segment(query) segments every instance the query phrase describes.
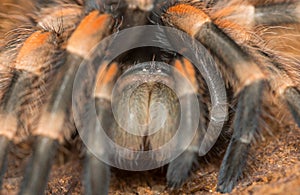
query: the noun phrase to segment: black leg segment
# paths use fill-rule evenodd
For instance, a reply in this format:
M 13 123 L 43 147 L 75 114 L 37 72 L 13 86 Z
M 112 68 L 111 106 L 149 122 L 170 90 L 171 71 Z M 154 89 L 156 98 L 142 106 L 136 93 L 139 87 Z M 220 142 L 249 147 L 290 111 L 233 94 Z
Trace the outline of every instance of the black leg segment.
M 32 156 L 28 166 L 25 172 L 25 176 L 22 183 L 21 190 L 19 194 L 24 195 L 37 195 L 44 194 L 44 192 L 48 179 L 49 174 L 51 169 L 52 161 L 56 152 L 58 145 L 58 141 L 50 138 L 44 137 L 37 137 L 36 142 L 36 143 Z
M 266 84 L 264 80 L 259 80 L 244 88 L 239 95 L 237 108 L 234 120 L 234 132 L 229 145 L 225 154 L 223 161 L 221 165 L 220 172 L 218 178 L 218 182 L 217 191 L 224 193 L 231 192 L 241 175 L 246 162 L 249 150 L 250 147 L 255 135 L 259 130 L 259 119 L 261 115 L 261 111 L 262 93 L 264 88 Z

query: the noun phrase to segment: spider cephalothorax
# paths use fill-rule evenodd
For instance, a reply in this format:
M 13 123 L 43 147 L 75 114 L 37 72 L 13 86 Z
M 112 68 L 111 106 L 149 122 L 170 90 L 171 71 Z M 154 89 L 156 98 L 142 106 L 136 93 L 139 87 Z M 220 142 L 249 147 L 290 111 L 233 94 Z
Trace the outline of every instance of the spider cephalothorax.
M 109 138 L 122 147 L 135 151 L 149 151 L 161 148 L 165 143 L 169 142 L 183 122 L 187 136 L 194 136 L 190 143 L 180 155 L 169 163 L 167 174 L 167 183 L 170 188 L 180 187 L 188 177 L 199 153 L 201 142 L 210 129 L 206 129 L 211 118 L 213 99 L 206 93 L 211 92 L 205 81 L 213 75 L 205 75 L 195 67 L 194 60 L 186 58 L 184 51 L 199 53 L 193 45 L 180 48 L 178 53 L 166 48 L 160 48 L 153 45 L 140 46 L 114 56 L 114 48 L 122 48 L 122 44 L 142 42 L 152 36 L 145 31 L 134 31 L 128 40 L 119 40 L 123 30 L 132 27 L 144 25 L 157 26 L 159 39 L 167 47 L 178 43 L 185 36 L 203 45 L 209 53 L 202 52 L 202 57 L 206 59 L 206 55 L 210 54 L 216 63 L 204 63 L 217 69 L 214 78 L 222 79 L 226 85 L 229 105 L 233 106 L 235 110 L 226 123 L 231 124 L 232 135 L 219 172 L 217 190 L 221 192 L 231 192 L 243 172 L 250 146 L 260 131 L 263 105 L 285 104 L 287 109 L 293 116 L 296 123 L 300 126 L 300 75 L 298 70 L 300 65 L 299 36 L 288 37 L 284 33 L 299 33 L 300 11 L 300 3 L 296 0 L 277 0 L 264 2 L 232 0 L 182 0 L 172 1 L 150 0 L 85 0 L 49 1 L 35 0 L 31 11 L 24 16 L 16 14 L 1 14 L 10 24 L 2 28 L 1 32 L 8 31 L 1 40 L 0 67 L 0 144 L 3 149 L 0 153 L 1 177 L 4 172 L 6 153 L 9 142 L 17 142 L 32 136 L 36 136 L 36 144 L 21 187 L 20 194 L 40 194 L 44 191 L 51 164 L 51 160 L 57 149 L 57 144 L 69 139 L 77 131 L 89 147 L 97 148 L 104 159 L 116 158 L 108 146 L 104 144 L 103 137 L 95 138 L 101 129 L 89 115 L 79 119 L 74 110 L 74 104 L 84 112 L 89 109 L 88 99 L 93 99 L 97 117 Z M 85 150 L 84 179 L 86 194 L 108 194 L 110 167 L 94 156 L 93 152 Z M 80 64 L 89 65 L 84 69 L 89 76 L 98 73 L 98 78 L 91 81 L 85 78 L 74 83 Z M 121 164 L 125 158 L 133 162 L 141 157 L 125 152 L 122 160 L 117 158 L 117 162 Z M 147 160 L 158 162 L 173 152 L 155 154 Z M 279 33 L 282 39 L 295 39 L 294 43 L 275 39 L 270 32 Z M 180 135 L 173 149 L 182 147 L 184 135 Z M 89 130 L 85 137 L 79 131 L 81 125 L 87 125 Z M 184 34 L 177 37 L 169 32 L 173 28 L 176 32 Z M 176 78 L 180 76 L 189 82 L 188 86 Z M 287 52 L 278 46 L 282 43 L 286 44 Z M 79 89 L 79 93 L 73 93 L 73 108 L 72 105 L 72 92 Z M 78 124 L 75 129 L 73 114 Z M 195 127 L 196 131 L 192 135 L 190 129 Z M 162 26 L 171 28 L 159 30 Z M 119 94 L 114 100 L 113 93 Z M 290 25 L 284 30 L 280 27 Z M 171 64 L 171 69 L 164 63 Z M 161 115 L 164 123 L 160 125 L 161 119 Z M 111 62 L 106 60 L 112 56 Z M 194 109 L 202 111 L 194 113 Z M 198 103 L 194 104 L 195 96 Z M 105 39 L 113 34 L 110 39 Z

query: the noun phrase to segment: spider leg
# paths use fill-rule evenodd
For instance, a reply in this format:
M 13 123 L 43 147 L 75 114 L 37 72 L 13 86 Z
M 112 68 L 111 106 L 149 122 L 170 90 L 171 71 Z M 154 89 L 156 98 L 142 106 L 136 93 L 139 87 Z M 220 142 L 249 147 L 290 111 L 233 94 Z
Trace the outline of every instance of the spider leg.
M 34 81 L 42 78 L 39 82 L 48 83 L 47 79 L 50 75 L 49 73 L 51 68 L 48 63 L 52 66 L 53 58 L 55 59 L 56 49 L 58 49 L 54 47 L 57 40 L 53 39 L 56 37 L 55 32 L 48 32 L 36 31 L 26 40 L 17 57 L 15 69 L 20 72 L 13 91 L 18 94 L 10 94 L 16 99 L 13 101 L 9 99 L 9 104 L 11 107 L 23 105 L 25 109 L 26 107 L 31 106 L 35 109 L 34 113 L 39 113 L 41 105 L 40 104 L 45 102 L 43 96 L 49 88 L 46 86 L 36 85 Z M 25 172 L 25 177 L 21 185 L 20 194 L 39 194 L 43 193 L 47 181 L 48 175 L 50 171 L 49 166 L 50 166 L 58 144 L 58 140 L 54 140 L 47 136 L 38 136 L 35 141 L 35 147 L 30 161 Z M 29 86 L 32 93 L 29 100 L 23 100 L 27 92 L 25 89 Z M 36 73 L 33 77 L 28 73 Z M 38 94 L 34 91 L 41 90 Z M 43 78 L 43 72 L 47 78 Z M 54 46 L 51 47 L 52 43 Z
M 297 83 L 293 82 L 293 77 L 298 75 L 290 71 L 289 73 L 290 69 L 298 70 L 298 65 L 295 66 L 292 62 L 294 59 L 285 62 L 281 62 L 277 63 L 277 59 L 273 56 L 275 63 L 273 63 L 273 66 L 279 74 L 276 78 L 278 78 L 270 82 L 271 86 L 278 94 L 281 99 L 286 102 L 289 109 L 299 127 L 300 127 L 300 104 L 299 106 L 300 98 L 300 93 L 298 89 L 293 86 L 297 86 Z M 294 24 L 292 23 L 299 24 L 300 22 L 300 3 L 295 1 L 285 2 L 276 4 L 257 6 L 255 9 L 255 16 L 254 18 L 256 25 L 279 25 Z M 278 84 L 285 87 L 282 89 L 278 88 Z M 296 64 L 300 64 L 297 61 Z M 289 74 L 290 76 L 286 75 Z
M 200 117 L 198 126 L 196 134 L 192 142 L 188 148 L 178 157 L 174 160 L 169 163 L 167 173 L 167 183 L 170 188 L 177 188 L 181 186 L 186 180 L 190 175 L 191 170 L 197 159 L 198 155 L 198 149 L 200 146 L 200 138 L 205 136 L 205 110 L 203 102 L 203 98 L 201 98 L 201 94 L 197 92 L 198 86 L 196 78 L 196 74 L 193 66 L 188 60 L 184 59 L 182 60 L 175 60 L 174 65 L 184 77 L 188 79 L 193 86 L 194 91 L 188 91 L 183 94 L 182 103 L 180 104 L 187 106 L 187 110 L 194 109 L 195 105 L 192 103 L 191 98 L 196 94 L 198 94 L 198 103 L 199 103 Z M 182 122 L 185 122 L 184 127 L 188 128 L 192 128 L 193 121 L 188 119 L 192 119 L 194 117 L 188 116 L 190 117 Z M 179 138 L 179 141 L 183 139 L 185 138 Z
M 50 171 L 49 167 L 51 167 L 54 156 L 58 145 L 58 141 L 47 137 L 43 137 L 39 136 L 35 141 L 35 147 L 31 158 L 27 167 L 26 166 L 25 176 L 24 178 L 21 186 L 21 190 L 19 194 L 40 194 L 44 193 L 44 190 L 46 186 L 46 184 L 48 180 L 48 176 Z
M 47 32 L 37 31 L 32 34 L 26 39 L 16 57 L 15 62 L 10 64 L 9 70 L 3 71 L 2 68 L 1 75 L 3 76 L 2 85 L 7 85 L 1 95 L 0 114 L 1 115 L 0 119 L 1 129 L 0 133 L 2 138 L 1 140 L 3 151 L 1 154 L 1 176 L 5 170 L 3 161 L 5 160 L 7 147 L 9 143 L 13 140 L 18 130 L 20 130 L 20 113 L 24 112 L 28 114 L 28 110 L 24 109 L 28 106 L 34 109 L 43 101 L 44 92 L 43 92 L 45 85 L 43 84 L 49 75 L 45 70 L 51 66 L 51 59 L 55 57 L 54 53 L 56 52 L 56 44 L 49 43 L 52 41 L 57 41 L 57 37 L 54 36 L 55 32 Z M 21 120 L 22 123 L 27 123 L 28 116 Z M 34 91 L 34 97 L 30 93 Z M 29 114 L 32 118 L 36 117 Z M 53 53 L 48 51 L 48 50 L 53 51 Z M 45 55 L 46 52 L 49 55 Z M 40 76 L 44 74 L 44 77 Z
M 261 112 L 262 91 L 265 85 L 264 81 L 259 81 L 249 86 L 247 86 L 239 93 L 238 104 L 236 114 L 234 120 L 234 132 L 228 147 L 221 166 L 220 171 L 218 178 L 218 185 L 217 190 L 221 192 L 231 192 L 240 176 L 246 163 L 248 152 L 255 134 L 259 131 L 259 120 Z
M 32 164 L 29 164 L 27 168 L 27 173 L 24 178 L 20 194 L 39 194 L 43 193 L 49 173 L 52 157 L 49 152 L 49 148 L 54 154 L 56 150 L 55 146 L 57 142 L 63 140 L 63 134 L 64 122 L 70 114 L 71 103 L 72 99 L 72 92 L 74 79 L 79 66 L 83 59 L 87 59 L 92 48 L 102 40 L 103 38 L 111 33 L 114 22 L 111 16 L 107 14 L 101 14 L 95 10 L 87 14 L 73 33 L 67 43 L 67 55 L 65 63 L 60 67 L 56 76 L 51 95 L 43 111 L 35 134 L 39 137 L 32 156 Z M 39 182 L 35 182 L 34 178 L 43 178 Z
M 262 92 L 266 86 L 266 81 L 265 76 L 259 67 L 244 50 L 212 22 L 209 17 L 201 9 L 197 9 L 197 6 L 193 6 L 188 4 L 182 3 L 170 7 L 162 17 L 164 22 L 183 30 L 198 40 L 211 51 L 211 53 L 221 61 L 224 65 L 220 67 L 226 77 L 231 83 L 238 98 L 238 106 L 236 116 L 233 122 L 234 132 L 221 165 L 217 190 L 221 192 L 231 192 L 240 177 L 245 164 L 248 150 L 250 145 L 255 135 L 259 129 L 258 118 L 260 115 L 262 96 Z
M 270 74 L 272 75 L 269 81 L 270 86 L 274 93 L 277 100 L 278 98 L 280 102 L 284 102 L 286 105 L 289 111 L 293 117 L 298 126 L 300 127 L 300 92 L 298 88 L 297 87 L 298 76 L 297 72 L 292 71 L 298 69 L 299 62 L 297 60 L 295 61 L 291 60 L 287 61 L 283 61 L 281 62 L 274 59 L 273 63 L 271 63 L 270 69 L 272 73 Z
M 268 5 L 261 5 L 256 7 L 255 10 L 254 20 L 257 26 L 258 25 L 262 24 L 265 25 L 277 25 L 291 23 L 299 23 L 300 21 L 300 3 L 298 2 L 285 2 L 281 3 Z
M 6 156 L 8 148 L 7 148 L 9 144 L 13 139 L 18 129 L 20 128 L 18 124 L 18 112 L 22 106 L 20 104 L 22 99 L 24 99 L 24 91 L 30 90 L 30 85 L 33 77 L 28 75 L 26 71 L 21 73 L 16 71 L 13 78 L 10 88 L 2 99 L 1 104 L 1 117 L 0 122 L 2 129 L 1 128 L 2 137 L 1 141 L 3 150 L 1 153 L 1 176 L 5 171 L 4 163 Z
M 2 100 L 5 95 L 8 90 L 9 92 L 9 86 L 10 86 L 12 82 L 13 72 L 11 68 L 8 67 L 12 64 L 12 60 L 8 60 L 5 56 L 9 56 L 5 51 L 1 51 L 1 56 L 0 54 L 1 62 L 0 68 L 1 82 L 1 88 L 0 99 Z M 0 144 L 2 149 L 0 155 L 0 186 L 2 186 L 2 180 L 6 170 L 7 156 L 8 149 L 11 142 L 13 138 L 14 131 L 13 130 L 11 134 L 11 131 L 6 129 L 2 127 L 0 131 Z M 6 60 L 6 64 L 4 63 Z
M 109 151 L 108 153 L 109 148 L 105 145 L 103 140 L 103 136 L 98 136 L 97 131 L 106 130 L 111 128 L 114 118 L 111 109 L 111 92 L 113 88 L 114 80 L 117 74 L 118 70 L 117 64 L 113 63 L 107 68 L 105 65 L 100 67 L 100 69 L 98 72 L 98 78 L 96 86 L 95 95 L 95 105 L 99 123 L 92 122 L 88 122 L 88 125 L 94 125 L 90 128 L 91 132 L 88 133 L 88 146 L 98 150 L 94 151 L 97 155 L 101 155 L 101 158 L 108 158 Z M 84 174 L 85 194 L 97 194 L 101 191 L 101 194 L 108 194 L 108 190 L 110 178 L 110 167 L 105 163 L 99 159 L 87 148 L 85 153 L 84 170 Z M 96 124 L 101 125 L 101 128 Z M 87 117 L 91 119 L 91 117 Z
M 14 133 L 11 133 L 10 130 L 9 130 L 2 128 L 0 132 L 0 144 L 2 149 L 0 153 L 0 186 L 2 186 L 2 180 L 6 170 L 7 162 L 7 157 L 8 149 L 13 137 Z M 1 74 L 5 79 L 0 82 L 2 83 L 0 84 L 9 86 L 11 82 L 11 80 L 12 74 L 6 74 L 10 72 L 6 70 L 8 69 L 4 67 L 4 71 L 2 67 Z M 8 92 L 8 87 L 1 89 L 3 93 L 1 94 L 2 98 L 3 96 L 7 90 Z M 6 75 L 5 77 L 3 76 Z
M 84 170 L 84 184 L 85 194 L 89 195 L 90 194 L 97 194 L 101 191 L 101 194 L 108 194 L 110 177 L 110 170 L 109 166 L 100 160 L 87 150 L 85 155 Z
M 99 159 L 87 148 L 85 152 L 84 167 L 83 179 L 85 194 L 99 194 L 100 191 L 102 195 L 103 194 L 108 194 L 110 177 L 110 166 L 105 163 Z M 99 155 L 99 149 L 101 152 L 101 157 L 104 158 L 104 156 L 107 152 L 107 148 L 100 139 L 100 140 L 94 136 L 98 134 L 96 132 L 100 127 L 95 126 L 91 128 L 94 129 L 94 132 L 89 132 L 88 145 L 93 147 L 93 149 L 97 148 L 97 152 Z M 96 108 L 99 114 L 99 118 L 102 117 L 108 120 L 108 119 L 112 117 L 109 112 L 111 108 L 110 107 L 107 102 L 101 99 L 96 99 Z M 108 128 L 111 124 L 102 124 L 102 128 Z

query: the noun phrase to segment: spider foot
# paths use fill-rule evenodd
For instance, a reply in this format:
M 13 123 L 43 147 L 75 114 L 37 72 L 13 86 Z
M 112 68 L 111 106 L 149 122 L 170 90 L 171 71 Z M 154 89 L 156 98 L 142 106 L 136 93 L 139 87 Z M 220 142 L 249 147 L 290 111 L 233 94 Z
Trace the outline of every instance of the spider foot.
M 227 152 L 222 163 L 222 164 L 218 179 L 217 191 L 218 191 L 222 193 L 230 193 L 236 185 L 240 176 L 242 172 L 242 169 L 244 166 L 247 155 L 246 156 L 248 149 L 249 151 L 249 144 L 244 144 L 237 141 L 232 141 L 232 142 L 229 146 L 227 151 L 231 152 Z
M 174 189 L 181 187 L 182 185 L 190 175 L 192 167 L 196 159 L 197 155 L 195 152 L 187 151 L 183 152 L 178 158 L 174 160 L 169 164 L 167 172 L 167 184 L 169 188 Z

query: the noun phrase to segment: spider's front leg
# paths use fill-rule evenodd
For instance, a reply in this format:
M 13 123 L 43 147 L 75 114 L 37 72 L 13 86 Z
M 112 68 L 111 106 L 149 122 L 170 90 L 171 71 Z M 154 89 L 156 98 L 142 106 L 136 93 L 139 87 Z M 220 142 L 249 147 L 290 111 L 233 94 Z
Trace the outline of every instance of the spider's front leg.
M 246 162 L 246 159 L 251 143 L 259 129 L 259 120 L 261 112 L 262 93 L 266 86 L 266 79 L 264 74 L 254 60 L 236 43 L 213 23 L 208 15 L 201 10 L 199 6 L 186 3 L 179 3 L 167 9 L 162 18 L 165 23 L 178 28 L 186 32 L 199 41 L 213 53 L 224 65 L 221 69 L 226 79 L 230 81 L 238 98 L 237 112 L 233 122 L 234 132 L 222 163 L 220 171 L 218 185 L 217 189 L 222 192 L 231 192 L 240 177 Z
M 100 191 L 102 195 L 103 194 L 108 194 L 108 190 L 110 178 L 110 167 L 102 161 L 108 162 L 107 161 L 109 157 L 110 150 L 105 143 L 104 136 L 97 136 L 101 130 L 111 130 L 112 125 L 115 121 L 111 109 L 111 94 L 114 84 L 114 83 L 119 71 L 118 63 L 114 63 L 110 64 L 102 64 L 99 69 L 96 83 L 95 94 L 90 98 L 95 98 L 95 105 L 90 106 L 95 106 L 96 110 L 97 118 L 87 116 L 83 121 L 89 129 L 84 129 L 90 131 L 86 134 L 84 133 L 80 135 L 84 137 L 83 140 L 86 140 L 85 144 L 88 146 L 85 152 L 84 173 L 83 180 L 86 194 L 99 194 Z M 96 153 L 92 153 L 89 149 L 96 150 Z M 94 91 L 92 87 L 90 91 Z M 99 121 L 99 123 L 96 122 L 95 119 Z M 101 156 L 101 160 L 97 157 Z M 86 87 L 84 84 L 82 87 Z M 98 63 L 97 61 L 94 63 Z
M 200 141 L 205 135 L 205 118 L 206 118 L 204 110 L 205 110 L 204 99 L 198 90 L 200 87 L 197 80 L 197 73 L 196 73 L 193 65 L 188 60 L 184 59 L 177 59 L 174 63 L 174 67 L 179 71 L 182 76 L 189 80 L 193 87 L 193 91 L 185 91 L 183 87 L 179 90 L 183 92 L 182 97 L 182 104 L 186 106 L 190 110 L 194 109 L 195 105 L 192 103 L 191 98 L 197 94 L 200 113 L 200 117 L 198 126 L 197 131 L 194 138 L 192 142 L 186 150 L 178 157 L 174 160 L 170 162 L 168 166 L 167 177 L 167 183 L 170 188 L 176 188 L 181 186 L 186 180 L 190 175 L 193 166 L 196 162 L 198 157 L 198 150 L 200 145 Z M 184 124 L 186 128 L 191 128 L 194 121 L 192 121 L 193 117 L 189 116 L 188 118 L 184 120 Z M 180 142 L 186 138 L 181 137 L 177 140 Z M 180 88 L 180 84 L 178 83 L 178 84 Z
M 114 21 L 111 15 L 101 13 L 94 7 L 88 7 L 87 10 L 90 10 L 82 20 L 69 39 L 66 48 L 67 52 L 64 64 L 58 69 L 53 88 L 52 88 L 50 97 L 45 106 L 38 124 L 38 126 L 34 134 L 38 136 L 38 140 L 35 146 L 31 161 L 27 168 L 25 177 L 22 184 L 21 194 L 39 194 L 43 193 L 47 180 L 51 164 L 51 160 L 56 150 L 56 143 L 62 140 L 65 129 L 64 121 L 67 121 L 71 114 L 73 84 L 75 76 L 80 64 L 84 59 L 88 60 L 90 51 L 105 37 L 111 33 L 114 25 Z M 108 184 L 106 183 L 99 183 L 93 180 L 88 182 L 95 182 L 98 184 L 92 187 L 98 187 L 105 184 L 104 188 L 107 192 Z M 86 153 L 88 165 L 91 159 L 90 153 Z M 93 165 L 99 168 L 98 161 L 93 161 Z M 101 173 L 94 178 L 100 178 L 104 175 Z M 96 193 L 93 191 L 98 189 L 92 189 L 92 195 Z M 106 167 L 103 171 L 109 171 Z M 105 179 L 109 182 L 109 178 L 103 178 Z M 52 150 L 52 153 L 47 152 Z M 87 189 L 88 192 L 91 189 Z

